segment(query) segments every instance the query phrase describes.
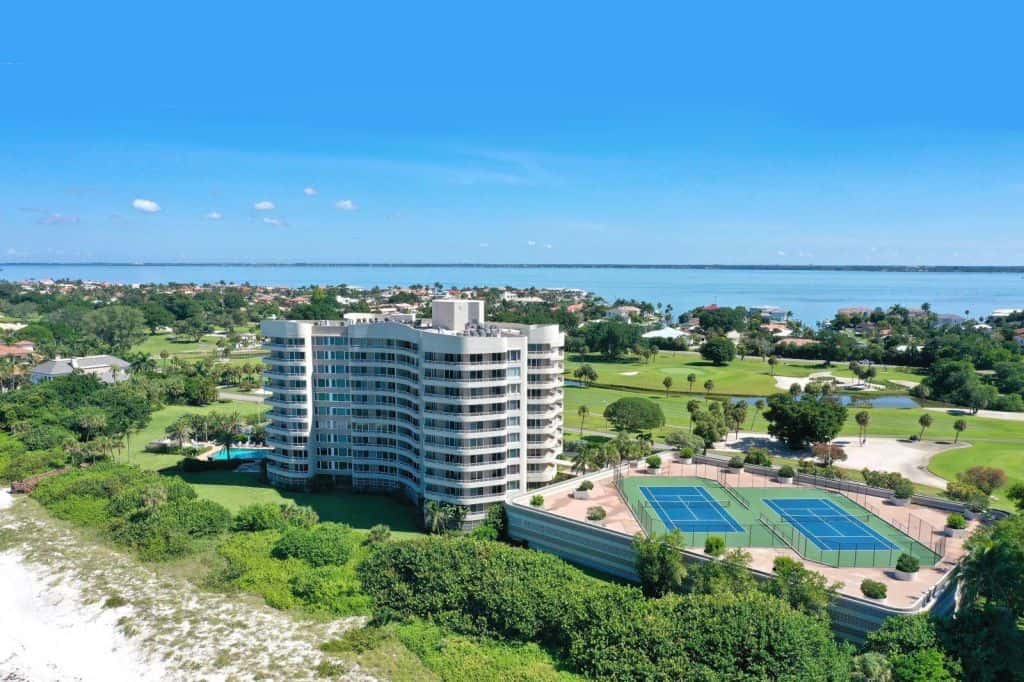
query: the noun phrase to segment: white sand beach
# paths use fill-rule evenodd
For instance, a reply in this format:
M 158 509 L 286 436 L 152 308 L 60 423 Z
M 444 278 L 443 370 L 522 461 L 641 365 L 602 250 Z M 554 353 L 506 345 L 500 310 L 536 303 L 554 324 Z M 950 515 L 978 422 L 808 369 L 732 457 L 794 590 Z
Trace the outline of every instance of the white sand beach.
M 0 680 L 35 682 L 112 682 L 148 680 L 284 680 L 317 678 L 316 666 L 323 658 L 318 645 L 363 622 L 359 617 L 325 623 L 304 621 L 268 607 L 254 597 L 205 592 L 185 578 L 163 572 L 89 540 L 84 541 L 28 500 L 13 500 L 7 491 L 0 492 Z M 355 668 L 338 679 L 368 681 L 375 679 Z M 116 594 L 118 604 L 107 601 Z

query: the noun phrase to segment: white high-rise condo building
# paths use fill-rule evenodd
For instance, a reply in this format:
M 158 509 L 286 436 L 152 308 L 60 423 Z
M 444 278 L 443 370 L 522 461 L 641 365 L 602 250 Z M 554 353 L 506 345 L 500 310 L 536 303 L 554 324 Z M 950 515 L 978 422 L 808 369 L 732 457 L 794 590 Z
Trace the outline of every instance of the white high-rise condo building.
M 482 519 L 489 505 L 550 481 L 556 476 L 556 459 L 562 452 L 564 335 L 556 325 L 526 325 L 485 321 L 483 301 L 435 299 L 430 321 L 417 321 L 413 315 L 346 314 L 341 321 L 264 321 L 261 328 L 269 354 L 265 357 L 269 412 L 267 475 L 274 485 L 307 488 L 315 476 L 325 476 L 356 489 L 399 491 L 417 503 L 432 500 L 463 507 L 469 524 Z

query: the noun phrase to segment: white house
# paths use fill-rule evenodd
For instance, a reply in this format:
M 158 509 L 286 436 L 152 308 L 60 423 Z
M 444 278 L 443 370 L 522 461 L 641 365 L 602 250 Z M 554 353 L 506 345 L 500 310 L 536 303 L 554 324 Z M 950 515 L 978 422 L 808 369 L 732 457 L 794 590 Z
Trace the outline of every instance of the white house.
M 30 381 L 34 384 L 69 375 L 77 371 L 86 374 L 95 375 L 100 381 L 110 384 L 124 381 L 129 378 L 127 371 L 130 367 L 130 363 L 111 355 L 95 355 L 70 358 L 57 358 L 45 362 L 37 366 L 30 371 Z

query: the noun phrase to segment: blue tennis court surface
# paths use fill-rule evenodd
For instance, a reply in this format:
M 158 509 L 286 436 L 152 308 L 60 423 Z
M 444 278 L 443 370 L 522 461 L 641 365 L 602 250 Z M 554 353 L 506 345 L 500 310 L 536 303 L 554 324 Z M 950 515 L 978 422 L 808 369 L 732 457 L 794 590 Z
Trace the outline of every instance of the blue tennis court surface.
M 728 513 L 721 502 L 714 499 L 704 488 L 695 486 L 668 486 L 664 487 L 640 487 L 644 496 L 654 509 L 667 529 L 677 528 L 687 532 L 744 532 L 744 528 Z
M 764 499 L 763 502 L 810 540 L 814 545 L 823 550 L 897 550 L 900 548 L 871 528 L 862 520 L 844 510 L 828 499 L 811 498 L 809 499 Z

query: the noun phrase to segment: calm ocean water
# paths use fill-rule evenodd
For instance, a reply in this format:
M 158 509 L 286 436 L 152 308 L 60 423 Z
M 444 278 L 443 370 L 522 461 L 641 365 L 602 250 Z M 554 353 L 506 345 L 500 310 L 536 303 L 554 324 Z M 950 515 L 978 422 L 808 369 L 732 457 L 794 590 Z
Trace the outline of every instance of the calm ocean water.
M 807 324 L 830 319 L 839 306 L 886 306 L 896 303 L 912 307 L 928 301 L 936 312 L 986 315 L 996 308 L 1024 307 L 1024 277 L 1018 273 L 873 272 L 682 269 L 476 267 L 470 266 L 255 266 L 187 265 L 181 266 L 89 265 L 4 265 L 0 271 L 0 278 L 10 280 L 53 278 L 84 279 L 124 283 L 183 282 L 207 283 L 226 282 L 289 286 L 343 284 L 366 287 L 441 282 L 446 286 L 495 285 L 582 288 L 612 300 L 622 297 L 671 304 L 677 313 L 701 305 L 775 305 L 791 311 Z

